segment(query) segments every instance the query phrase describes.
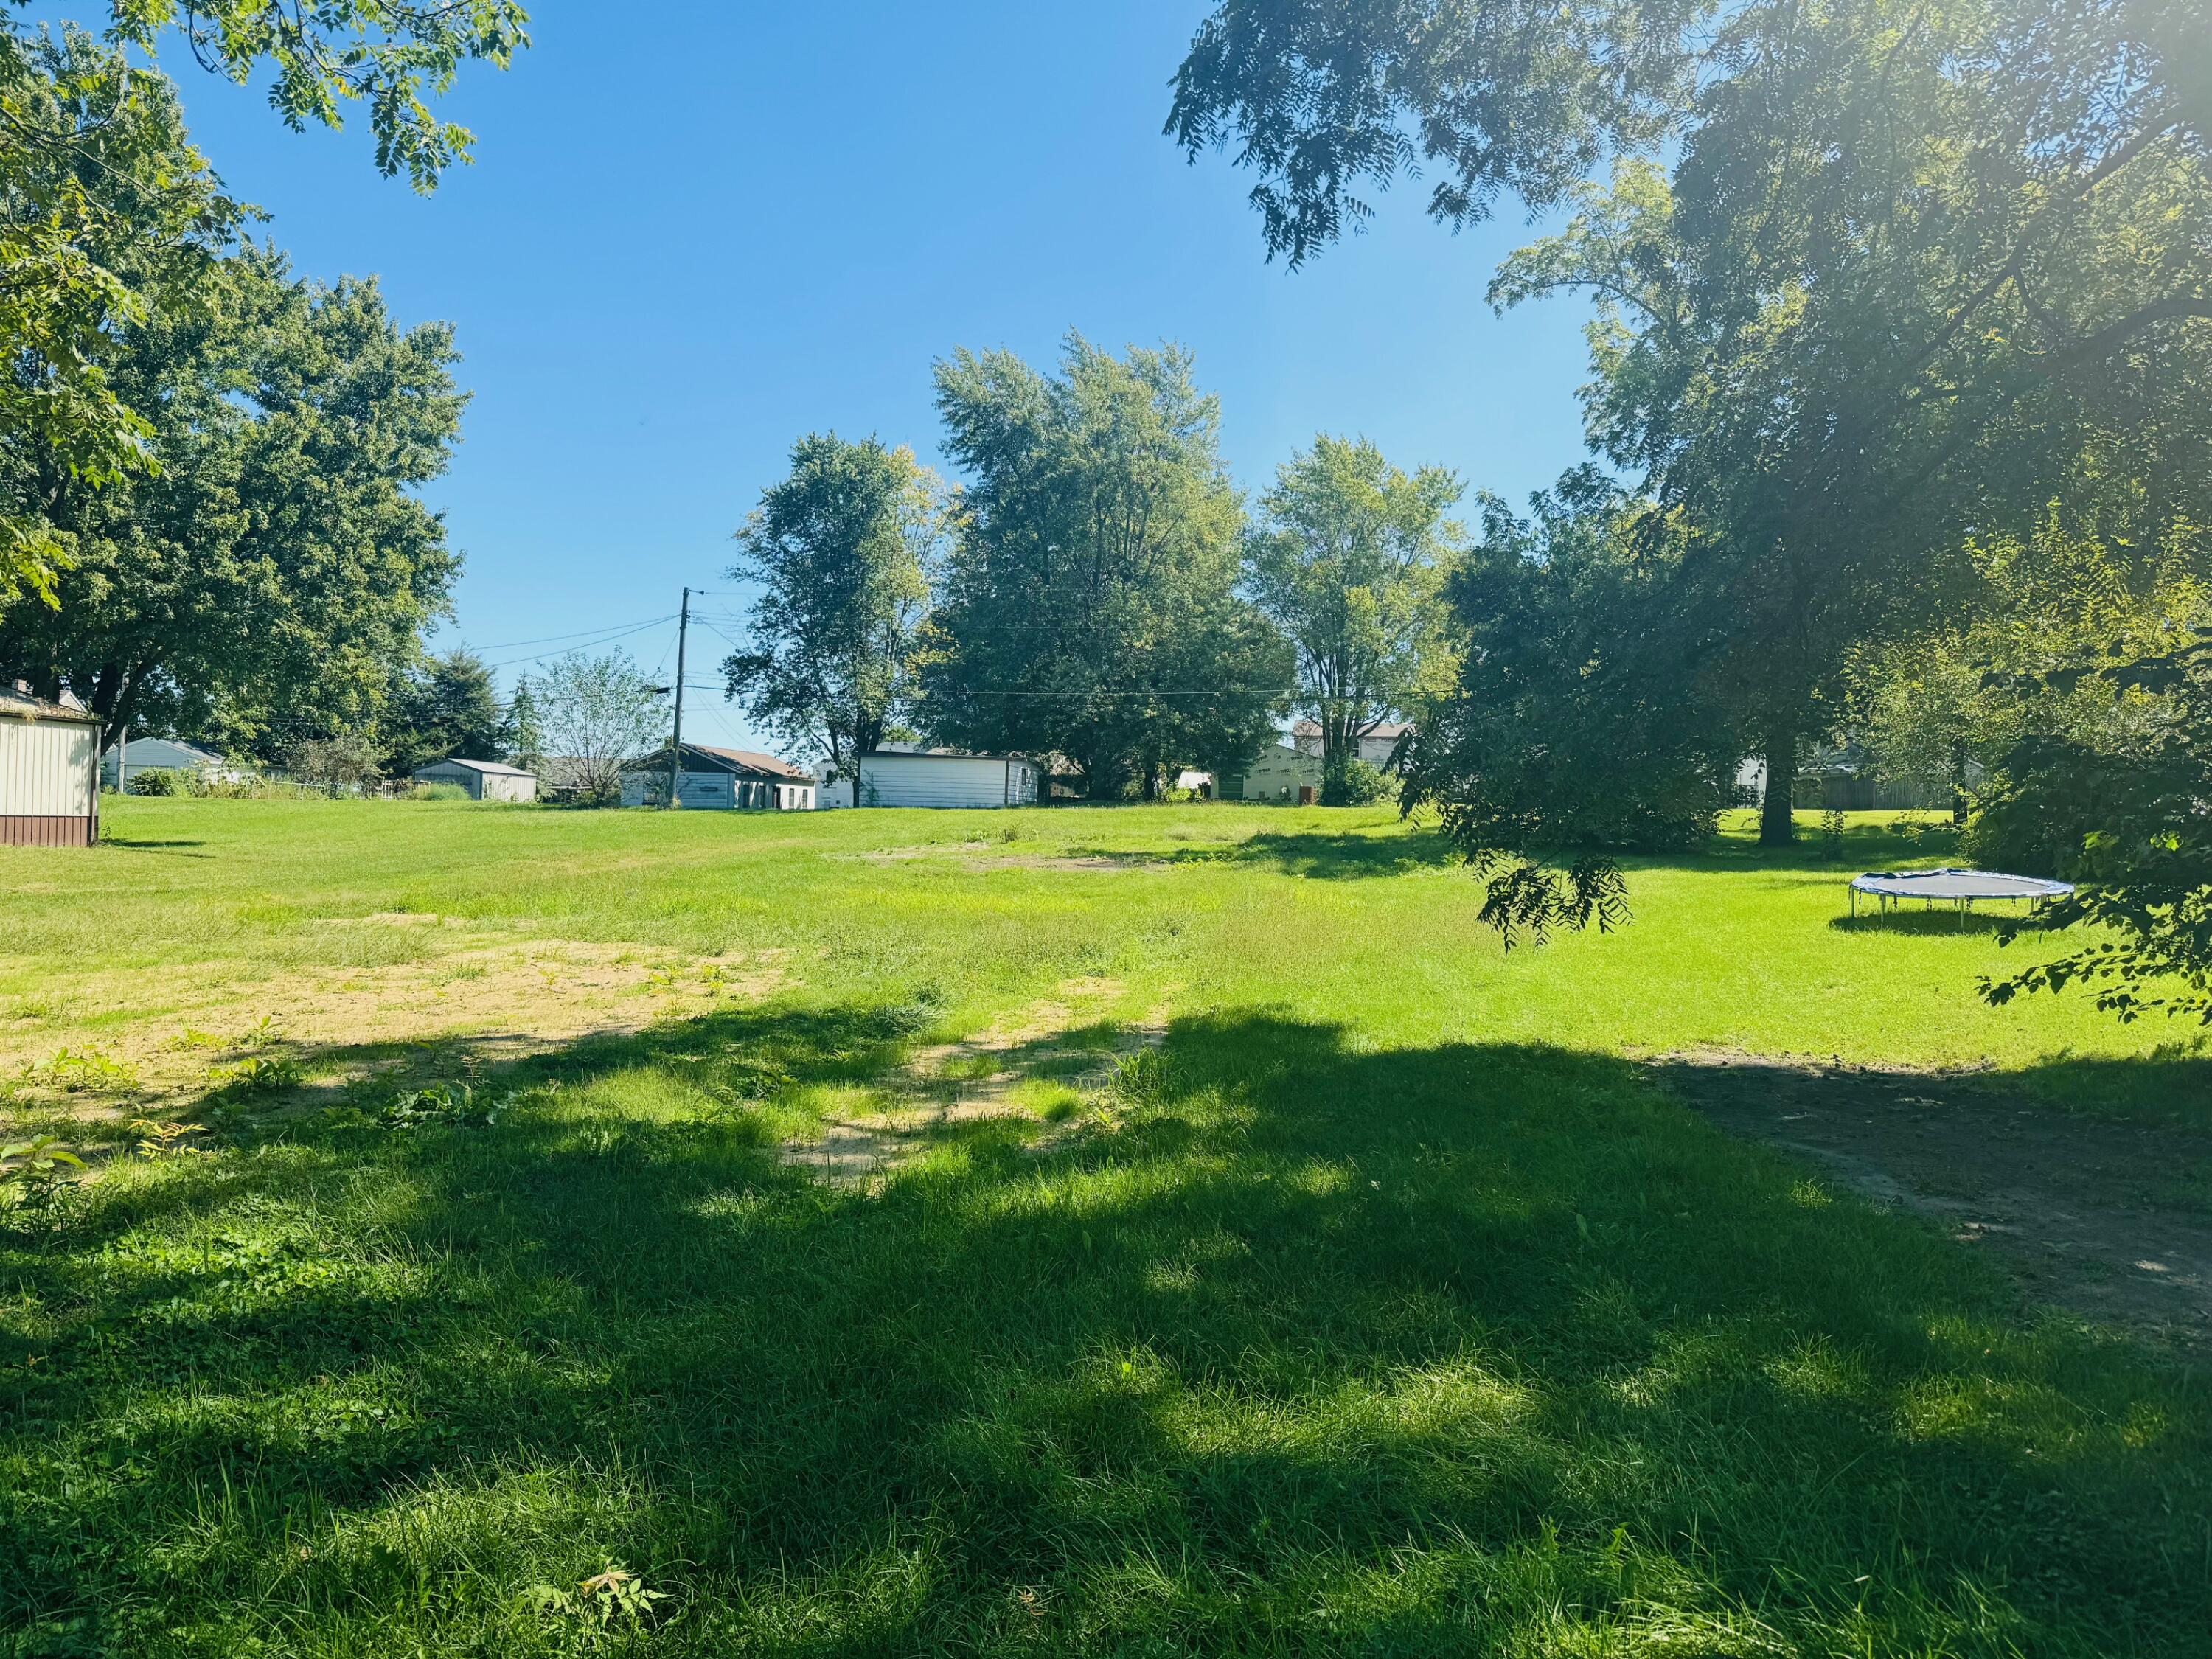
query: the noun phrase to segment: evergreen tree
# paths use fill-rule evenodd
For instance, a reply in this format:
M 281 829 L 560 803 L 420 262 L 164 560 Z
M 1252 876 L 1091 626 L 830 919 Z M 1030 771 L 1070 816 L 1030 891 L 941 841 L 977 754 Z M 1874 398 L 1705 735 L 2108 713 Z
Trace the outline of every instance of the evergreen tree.
M 424 662 L 407 675 L 395 699 L 391 729 L 390 771 L 401 775 L 444 758 L 494 759 L 507 752 L 512 732 L 489 673 L 483 659 L 463 647 Z
M 519 678 L 507 710 L 506 725 L 509 741 L 509 758 L 513 764 L 535 773 L 544 762 L 543 717 L 537 694 L 528 677 Z

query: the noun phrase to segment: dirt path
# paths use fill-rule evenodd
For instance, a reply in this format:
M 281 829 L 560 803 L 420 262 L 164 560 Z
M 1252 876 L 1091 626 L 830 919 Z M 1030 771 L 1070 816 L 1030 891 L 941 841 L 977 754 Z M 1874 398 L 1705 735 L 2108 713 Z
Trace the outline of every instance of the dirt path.
M 1119 983 L 1105 980 L 1073 980 L 1061 984 L 1059 997 L 1034 1003 L 1015 1023 L 1000 1024 L 962 1042 L 924 1047 L 910 1055 L 901 1072 L 881 1084 L 883 1110 L 824 1119 L 818 1132 L 783 1142 L 781 1159 L 833 1184 L 871 1186 L 936 1139 L 963 1124 L 1036 1115 L 1015 1097 L 1022 1083 L 1048 1076 L 1076 1099 L 1097 1105 L 1124 1058 L 1158 1046 L 1166 1034 L 1165 1006 L 1134 1024 L 1116 1022 L 1102 1042 L 1097 1006 L 1119 994 Z M 1089 1008 L 1095 1017 L 1086 1019 L 1076 1011 Z
M 1990 1250 L 2033 1297 L 2192 1349 L 2212 1345 L 2212 1146 L 2187 1135 L 2076 1118 L 2025 1099 L 1992 1093 L 1983 1081 L 1922 1073 L 1824 1066 L 1702 1052 L 1667 1056 L 1655 1063 L 1674 1087 L 1723 1127 L 1810 1159 L 1872 1200 L 1932 1218 L 1959 1239 Z

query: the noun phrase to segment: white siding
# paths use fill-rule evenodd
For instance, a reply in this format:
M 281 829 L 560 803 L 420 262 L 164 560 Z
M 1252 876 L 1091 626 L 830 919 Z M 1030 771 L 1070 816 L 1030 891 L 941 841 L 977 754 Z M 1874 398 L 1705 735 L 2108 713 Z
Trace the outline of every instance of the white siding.
M 1320 757 L 1279 743 L 1261 752 L 1242 773 L 1224 779 L 1224 794 L 1232 788 L 1238 792 L 1234 797 L 1249 800 L 1296 800 L 1300 786 L 1318 788 L 1322 780 Z
M 1037 798 L 1037 769 L 1029 762 L 988 757 L 880 754 L 866 757 L 861 767 L 861 799 L 863 805 L 953 808 L 975 808 L 1034 804 Z M 849 787 L 836 791 L 849 801 Z
M 0 719 L 0 816 L 88 817 L 94 811 L 96 729 L 89 726 L 56 720 Z

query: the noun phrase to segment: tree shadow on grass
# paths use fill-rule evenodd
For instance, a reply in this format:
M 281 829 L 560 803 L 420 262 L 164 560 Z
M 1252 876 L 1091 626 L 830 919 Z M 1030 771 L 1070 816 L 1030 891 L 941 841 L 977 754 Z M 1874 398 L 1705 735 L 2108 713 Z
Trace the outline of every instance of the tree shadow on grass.
M 1979 910 L 1960 911 L 1948 907 L 1892 910 L 1887 915 L 1863 909 L 1855 915 L 1845 913 L 1831 919 L 1827 926 L 1837 932 L 1856 934 L 1893 933 L 1908 936 L 1993 935 L 2020 926 L 2027 918 Z
M 333 1115 L 201 1164 L 257 1172 L 228 1194 L 192 1169 L 118 1190 L 96 1243 L 11 1251 L 4 1271 L 46 1311 L 41 1364 L 14 1371 L 10 1428 L 32 1455 L 0 1527 L 17 1567 L 0 1601 L 19 1624 L 77 1617 L 118 1652 L 146 1607 L 173 1650 L 538 1650 L 566 1638 L 512 1598 L 625 1563 L 684 1613 L 634 1644 L 657 1653 L 1001 1650 L 1480 1652 L 1572 1642 L 1610 1649 L 1967 1650 L 1990 1628 L 2036 1651 L 2185 1653 L 2212 1617 L 2201 1567 L 2204 1417 L 2188 1384 L 2063 1322 L 2028 1319 L 2005 1284 L 1929 1230 L 1807 1188 L 1802 1172 L 1686 1115 L 1648 1066 L 1532 1045 L 1363 1052 L 1338 1029 L 1260 1012 L 1179 1023 L 1088 1132 L 1036 1146 L 1016 1125 L 969 1125 L 873 1193 L 822 1185 L 780 1164 L 755 1098 L 775 1079 L 865 1079 L 890 1065 L 909 1023 L 896 1010 L 757 1007 L 570 1046 L 514 1073 L 533 1094 L 489 1126 L 392 1129 Z

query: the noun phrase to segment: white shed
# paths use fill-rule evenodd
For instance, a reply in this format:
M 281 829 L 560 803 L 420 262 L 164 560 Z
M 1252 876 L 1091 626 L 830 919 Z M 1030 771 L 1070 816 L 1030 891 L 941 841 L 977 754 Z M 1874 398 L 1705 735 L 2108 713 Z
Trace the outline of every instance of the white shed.
M 863 757 L 860 769 L 860 805 L 887 807 L 993 808 L 1036 804 L 1043 774 L 1042 764 L 1029 757 L 1010 755 L 975 755 L 944 750 L 915 751 L 884 750 Z M 838 807 L 854 805 L 852 784 L 846 780 L 824 784 L 820 792 L 819 805 Z
M 81 708 L 48 702 L 20 688 L 0 691 L 0 845 L 73 847 L 90 845 L 97 837 L 99 720 Z
M 413 781 L 424 783 L 456 783 L 467 790 L 471 799 L 528 803 L 537 799 L 538 778 L 527 770 L 499 763 L 453 757 L 416 769 L 411 775 Z

